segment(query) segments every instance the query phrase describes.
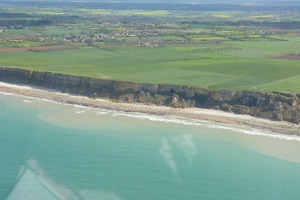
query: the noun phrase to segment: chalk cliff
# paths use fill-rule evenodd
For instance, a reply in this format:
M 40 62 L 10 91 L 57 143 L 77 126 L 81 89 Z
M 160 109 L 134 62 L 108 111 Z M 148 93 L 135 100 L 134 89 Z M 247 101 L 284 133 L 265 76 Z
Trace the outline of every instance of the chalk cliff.
M 100 79 L 45 72 L 0 67 L 0 81 L 5 82 L 19 84 L 31 85 L 45 88 L 58 90 L 65 93 L 87 96 L 93 98 L 106 98 L 119 102 L 138 103 L 160 105 L 182 108 L 191 107 L 204 108 L 220 110 L 241 114 L 245 114 L 257 117 L 280 121 L 286 121 L 298 124 L 300 123 L 300 94 L 290 94 L 275 92 L 241 91 L 211 91 L 206 89 L 177 85 L 138 83 Z

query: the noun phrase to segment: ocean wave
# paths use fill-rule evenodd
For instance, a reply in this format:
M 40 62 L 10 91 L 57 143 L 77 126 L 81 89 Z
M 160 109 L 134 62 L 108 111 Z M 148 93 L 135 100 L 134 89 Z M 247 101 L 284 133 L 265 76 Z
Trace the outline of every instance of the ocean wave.
M 0 92 L 0 95 L 9 96 L 18 96 L 16 94 L 4 92 Z
M 249 135 L 252 135 L 268 137 L 293 141 L 299 141 L 300 143 L 300 137 L 298 136 L 281 134 L 279 133 L 269 132 L 271 131 L 257 129 L 246 127 L 235 125 L 230 125 L 221 123 L 202 120 L 185 118 L 183 117 L 169 116 L 165 116 L 149 114 L 139 113 L 136 112 L 132 113 L 128 113 L 119 111 L 115 113 L 114 112 L 113 116 L 122 116 L 140 119 L 143 120 L 147 120 L 160 122 L 169 123 L 181 124 L 191 126 L 200 126 L 206 128 L 220 129 L 225 130 L 237 132 Z
M 111 113 L 112 111 L 107 110 L 103 110 L 101 111 L 97 111 L 96 115 L 98 116 L 101 115 L 105 115 Z
M 170 123 L 186 125 L 191 126 L 199 126 L 207 128 L 219 129 L 237 132 L 243 133 L 249 135 L 253 135 L 262 136 L 293 141 L 300 141 L 300 137 L 293 135 L 287 135 L 279 133 L 276 133 L 265 130 L 261 130 L 247 127 L 237 126 L 230 125 L 216 122 L 206 121 L 207 120 L 192 119 L 181 117 L 166 115 L 167 116 L 135 112 L 126 112 L 122 111 L 110 110 L 99 108 L 95 108 L 86 106 L 67 103 L 58 102 L 53 100 L 49 100 L 40 98 L 32 97 L 4 92 L 0 92 L 0 95 L 13 96 L 18 96 L 27 99 L 42 101 L 49 102 L 57 104 L 70 106 L 86 110 L 91 110 L 96 111 L 96 115 L 101 115 L 110 114 L 113 116 L 121 116 L 135 118 L 143 120 L 147 120 L 165 123 Z M 82 113 L 82 110 L 77 112 Z
M 68 104 L 71 105 L 76 108 L 86 109 L 90 109 L 91 108 L 86 106 L 75 104 Z
M 299 136 L 291 135 L 286 135 L 278 133 L 274 133 L 269 131 L 253 130 L 250 131 L 241 129 L 239 130 L 238 131 L 248 135 L 253 135 L 269 137 L 278 139 L 282 139 L 292 141 L 296 141 L 300 142 L 300 138 Z
M 0 92 L 0 95 L 7 96 L 11 96 L 20 97 L 26 99 L 22 102 L 30 101 L 28 99 L 32 100 L 41 101 L 45 99 L 35 97 L 27 96 L 19 94 L 10 93 L 4 92 Z
M 163 122 L 168 123 L 172 123 L 188 125 L 200 125 L 199 122 L 205 123 L 208 121 L 197 120 L 197 123 L 193 122 L 193 120 L 186 120 L 185 118 L 181 119 L 181 117 L 170 116 L 166 116 L 149 114 L 134 112 L 127 113 L 122 111 L 119 111 L 115 113 L 114 112 L 113 116 L 122 116 L 134 118 L 150 120 L 151 121 Z

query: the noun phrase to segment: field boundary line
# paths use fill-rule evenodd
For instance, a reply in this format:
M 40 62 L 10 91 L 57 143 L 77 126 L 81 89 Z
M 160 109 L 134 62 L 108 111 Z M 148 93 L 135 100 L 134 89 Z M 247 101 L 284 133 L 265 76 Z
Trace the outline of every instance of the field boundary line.
M 257 89 L 257 87 L 266 86 L 274 84 L 285 81 L 291 79 L 298 77 L 300 77 L 300 74 L 298 74 L 298 75 L 290 77 L 283 79 L 278 80 L 270 83 L 259 85 L 253 86 L 253 89 Z

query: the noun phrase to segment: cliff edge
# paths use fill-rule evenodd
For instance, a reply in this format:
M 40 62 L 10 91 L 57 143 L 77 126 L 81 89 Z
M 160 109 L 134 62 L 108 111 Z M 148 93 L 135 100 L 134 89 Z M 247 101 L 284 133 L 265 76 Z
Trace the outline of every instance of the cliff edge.
M 29 85 L 41 87 L 49 89 L 54 89 L 66 93 L 87 96 L 93 98 L 104 98 L 119 102 L 136 103 L 169 106 L 177 108 L 184 108 L 191 107 L 221 110 L 238 114 L 246 114 L 251 116 L 279 121 L 285 121 L 297 124 L 300 124 L 300 94 L 290 94 L 275 92 L 241 91 L 229 91 L 225 90 L 217 91 L 211 91 L 206 89 L 177 85 L 138 83 L 99 79 L 87 77 L 76 76 L 46 72 L 34 71 L 19 69 L 0 67 L 0 81 L 4 82 Z

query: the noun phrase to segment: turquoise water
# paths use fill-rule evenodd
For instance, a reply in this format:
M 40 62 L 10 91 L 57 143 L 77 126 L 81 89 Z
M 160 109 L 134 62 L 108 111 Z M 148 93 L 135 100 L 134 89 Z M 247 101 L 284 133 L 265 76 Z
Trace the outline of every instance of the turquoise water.
M 0 121 L 1 125 L 0 154 L 0 199 L 16 200 L 20 199 L 33 200 L 79 199 L 84 200 L 197 200 L 201 199 L 244 200 L 263 199 L 261 200 L 298 199 L 300 195 L 300 143 L 297 138 L 280 139 L 276 138 L 256 135 L 261 133 L 257 131 L 235 127 L 222 126 L 214 123 L 170 117 L 165 117 L 135 113 L 128 113 L 71 106 L 17 96 L 0 94 Z

